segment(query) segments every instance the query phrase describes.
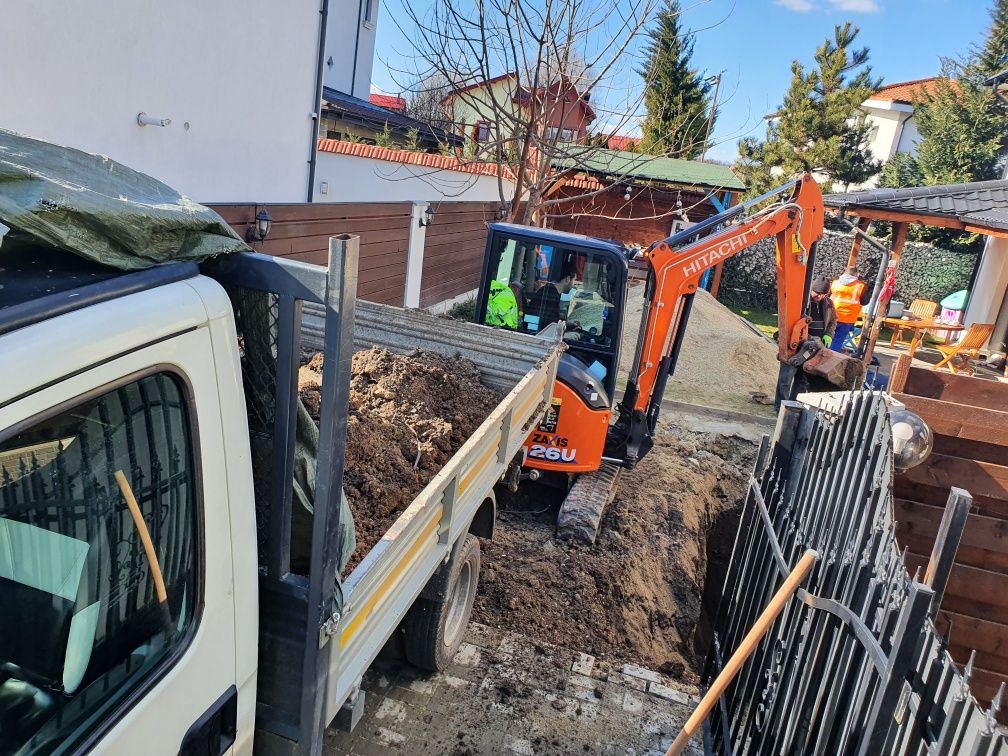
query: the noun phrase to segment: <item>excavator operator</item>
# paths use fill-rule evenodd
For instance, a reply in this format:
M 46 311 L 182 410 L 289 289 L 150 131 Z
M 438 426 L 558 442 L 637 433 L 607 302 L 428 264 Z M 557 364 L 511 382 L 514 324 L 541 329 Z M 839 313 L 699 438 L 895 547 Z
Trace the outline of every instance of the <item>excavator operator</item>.
M 559 281 L 547 281 L 540 286 L 530 299 L 526 311 L 526 317 L 530 315 L 537 318 L 537 330 L 541 330 L 551 324 L 563 319 L 562 310 L 562 304 L 565 296 L 571 292 L 575 278 L 575 271 L 573 266 L 565 267 Z

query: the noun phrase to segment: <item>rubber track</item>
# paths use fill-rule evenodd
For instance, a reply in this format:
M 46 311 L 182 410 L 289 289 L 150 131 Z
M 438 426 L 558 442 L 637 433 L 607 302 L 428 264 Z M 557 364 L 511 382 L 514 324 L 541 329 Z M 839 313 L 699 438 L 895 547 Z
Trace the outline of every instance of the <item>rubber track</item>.
M 601 467 L 595 472 L 580 475 L 574 483 L 560 509 L 557 521 L 556 534 L 558 538 L 571 540 L 586 544 L 593 544 L 596 538 L 604 510 L 613 497 L 617 480 L 622 467 L 613 463 L 603 462 Z

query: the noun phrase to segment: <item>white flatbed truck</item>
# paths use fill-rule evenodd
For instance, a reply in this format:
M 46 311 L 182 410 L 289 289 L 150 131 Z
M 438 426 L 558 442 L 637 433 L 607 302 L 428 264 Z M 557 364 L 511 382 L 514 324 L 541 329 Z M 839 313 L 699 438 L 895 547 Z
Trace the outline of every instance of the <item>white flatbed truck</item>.
M 324 729 L 339 716 L 351 725 L 362 705 L 361 677 L 388 639 L 400 631 L 414 660 L 434 669 L 450 661 L 468 623 L 479 568 L 477 536 L 491 537 L 495 510 L 493 487 L 509 469 L 551 398 L 562 343 L 355 300 L 357 238 L 333 238 L 328 269 L 254 254 L 226 255 L 203 265 L 175 263 L 127 274 L 49 259 L 5 269 L 0 303 L 0 754 L 100 752 L 128 754 L 320 753 Z M 401 352 L 420 348 L 468 357 L 505 397 L 349 576 L 338 576 L 341 487 L 350 361 L 353 350 L 376 344 Z M 296 375 L 304 348 L 322 348 L 325 356 L 310 539 L 305 569 L 292 568 L 292 488 L 306 462 L 301 454 Z M 247 335 L 235 318 L 240 298 L 266 305 L 270 358 L 253 365 Z

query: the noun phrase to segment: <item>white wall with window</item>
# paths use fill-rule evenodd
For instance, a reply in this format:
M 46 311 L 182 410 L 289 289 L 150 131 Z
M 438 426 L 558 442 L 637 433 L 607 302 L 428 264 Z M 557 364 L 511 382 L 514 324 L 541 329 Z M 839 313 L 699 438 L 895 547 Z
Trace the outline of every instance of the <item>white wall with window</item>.
M 3 4 L 3 30 L 0 45 L 0 127 L 107 156 L 157 177 L 200 202 L 249 201 L 293 202 L 306 200 L 320 24 L 318 0 L 220 0 L 210 3 L 193 0 L 108 0 L 76 3 L 9 0 Z M 171 121 L 165 125 L 138 125 L 141 111 L 154 119 Z M 330 15 L 344 23 L 348 12 L 331 2 Z M 237 114 L 241 114 L 241 127 L 234 127 Z
M 550 142 L 556 141 L 561 142 L 572 142 L 577 140 L 577 131 L 572 129 L 561 129 L 554 127 L 550 127 L 546 129 L 545 136 L 546 140 Z

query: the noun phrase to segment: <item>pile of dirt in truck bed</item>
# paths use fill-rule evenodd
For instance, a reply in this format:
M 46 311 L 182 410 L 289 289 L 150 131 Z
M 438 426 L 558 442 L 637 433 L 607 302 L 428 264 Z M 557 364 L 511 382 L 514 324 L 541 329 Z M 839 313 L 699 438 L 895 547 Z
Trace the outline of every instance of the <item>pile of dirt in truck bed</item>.
M 700 290 L 696 294 L 674 374 L 669 379 L 665 395 L 667 399 L 755 414 L 774 415 L 772 408 L 762 407 L 752 401 L 751 392 L 761 392 L 772 398 L 775 392 L 779 365 L 776 355 L 776 346 L 749 324 L 705 291 Z M 628 313 L 634 313 L 626 321 L 629 327 L 625 328 L 620 372 L 627 372 L 634 356 L 644 288 L 642 284 L 631 287 L 628 298 Z
M 553 539 L 555 518 L 562 492 L 527 486 L 513 496 L 498 495 L 498 524 L 493 542 L 483 541 L 483 569 L 473 618 L 478 622 L 527 634 L 547 643 L 562 645 L 611 660 L 630 661 L 693 681 L 699 661 L 693 647 L 693 633 L 700 619 L 708 550 L 707 535 L 719 517 L 736 517 L 757 447 L 749 442 L 729 437 L 666 428 L 647 457 L 633 470 L 622 473 L 613 502 L 607 508 L 595 546 L 580 546 Z M 714 550 L 727 559 L 735 527 L 718 529 L 725 543 Z
M 378 346 L 358 352 L 353 356 L 343 486 L 355 520 L 357 547 L 347 567 L 347 573 L 360 562 L 423 488 L 482 423 L 501 399 L 499 392 L 480 383 L 480 371 L 470 360 L 419 350 L 407 355 L 396 354 Z M 314 355 L 299 371 L 299 393 L 310 414 L 318 420 L 323 357 L 321 353 Z

